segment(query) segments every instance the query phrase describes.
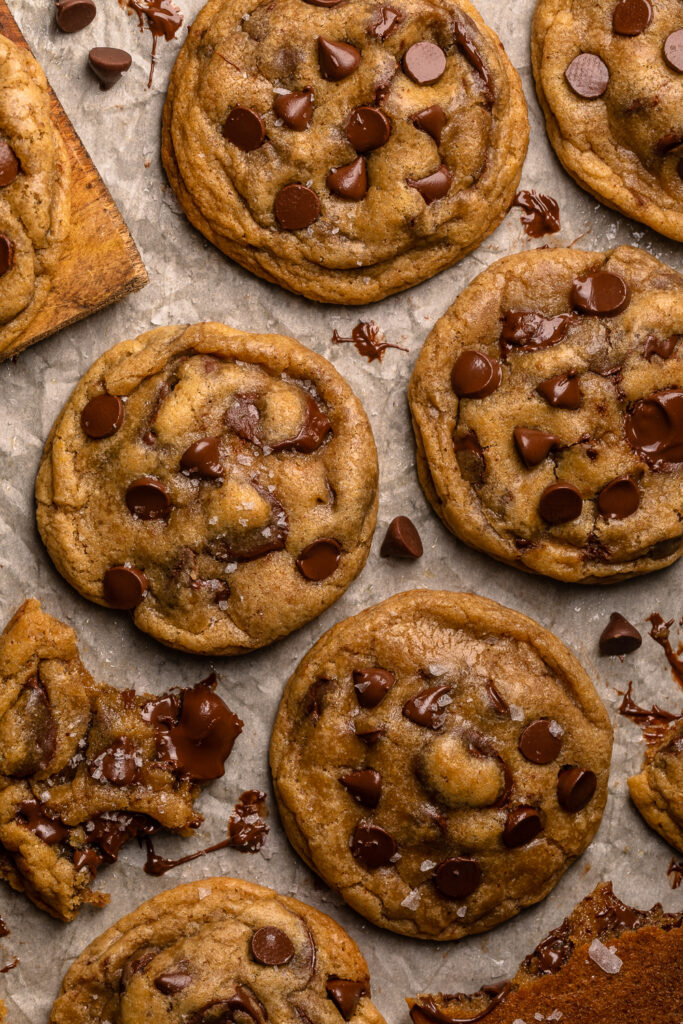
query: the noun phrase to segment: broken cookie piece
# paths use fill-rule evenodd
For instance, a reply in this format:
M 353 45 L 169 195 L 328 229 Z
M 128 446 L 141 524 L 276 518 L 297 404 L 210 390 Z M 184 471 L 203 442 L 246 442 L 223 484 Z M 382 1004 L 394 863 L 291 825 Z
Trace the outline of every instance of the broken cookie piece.
M 683 852 L 683 717 L 674 720 L 659 741 L 647 745 L 642 771 L 628 779 L 629 791 L 633 802 L 647 823 L 678 851 Z

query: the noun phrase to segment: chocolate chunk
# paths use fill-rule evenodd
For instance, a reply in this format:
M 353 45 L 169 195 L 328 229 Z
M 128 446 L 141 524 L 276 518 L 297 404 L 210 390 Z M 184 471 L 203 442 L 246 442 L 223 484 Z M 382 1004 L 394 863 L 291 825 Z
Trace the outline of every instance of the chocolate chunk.
M 299 555 L 296 561 L 297 568 L 307 580 L 318 582 L 327 578 L 335 572 L 338 566 L 343 549 L 337 540 L 325 538 L 314 542 L 306 547 Z
M 579 277 L 574 280 L 571 291 L 571 302 L 578 312 L 589 315 L 608 316 L 615 316 L 624 311 L 630 303 L 631 293 L 629 285 L 620 275 L 602 270 L 598 270 Z
M 209 781 L 223 776 L 225 761 L 230 754 L 235 741 L 242 731 L 243 723 L 213 690 L 215 679 L 214 675 L 192 688 L 184 690 L 178 715 L 178 699 L 175 695 L 153 704 L 148 711 L 148 717 L 157 727 L 157 750 L 160 758 L 168 762 L 173 769 L 196 781 Z M 168 715 L 173 715 L 170 725 Z
M 439 80 L 446 70 L 447 61 L 445 52 L 436 44 L 428 41 L 421 41 L 410 46 L 403 58 L 403 68 L 406 74 L 416 83 L 422 85 L 430 85 Z
M 318 56 L 321 75 L 327 80 L 336 82 L 344 79 L 353 73 L 358 68 L 361 58 L 360 50 L 349 44 L 337 41 L 333 41 L 321 36 L 318 39 Z
M 276 95 L 274 102 L 274 109 L 277 116 L 282 119 L 289 128 L 296 131 L 304 131 L 312 121 L 314 109 L 314 102 L 312 89 L 308 87 L 301 92 L 294 92 Z
M 88 763 L 89 774 L 97 781 L 106 781 L 117 787 L 131 785 L 139 781 L 142 758 L 142 754 L 128 737 L 123 736 L 116 739 L 104 750 Z
M 295 949 L 289 937 L 279 928 L 272 926 L 266 926 L 258 929 L 252 936 L 250 945 L 253 957 L 259 963 L 266 966 L 281 966 L 291 961 L 295 954 Z
M 640 492 L 633 480 L 627 476 L 622 476 L 611 481 L 598 493 L 597 503 L 600 514 L 606 518 L 617 519 L 623 519 L 633 514 L 638 508 L 640 504 Z
M 423 555 L 423 546 L 417 529 L 407 516 L 397 516 L 391 522 L 388 528 L 380 550 L 380 555 L 384 558 L 417 559 Z
M 676 469 L 683 461 L 683 389 L 674 388 L 670 390 L 658 392 L 635 402 L 625 418 L 625 433 L 627 441 L 636 453 L 655 471 L 668 471 Z
M 0 277 L 7 273 L 12 267 L 14 263 L 15 244 L 5 233 L 0 233 Z
M 223 136 L 231 143 L 244 152 L 250 152 L 260 147 L 265 140 L 266 133 L 264 121 L 260 114 L 251 108 L 237 104 L 230 112 L 225 119 L 222 131 Z
M 17 811 L 17 819 L 43 842 L 47 845 L 55 845 L 63 842 L 69 837 L 69 830 L 59 819 L 48 814 L 43 805 L 37 799 L 28 799 L 19 804 Z
M 519 738 L 518 745 L 520 751 L 527 760 L 538 765 L 547 764 L 553 761 L 559 754 L 562 744 L 562 730 L 555 721 L 547 719 L 537 719 L 525 727 Z
M 534 958 L 537 967 L 541 974 L 551 974 L 557 972 L 567 961 L 574 947 L 573 943 L 569 938 L 569 925 L 566 919 L 562 926 L 552 931 L 536 948 L 528 959 L 530 961 Z
M 550 317 L 531 311 L 509 310 L 504 314 L 501 333 L 501 350 L 504 355 L 513 347 L 522 351 L 534 351 L 552 346 L 563 340 L 569 327 L 577 318 L 575 314 L 565 313 Z
M 218 479 L 224 477 L 224 469 L 221 461 L 218 437 L 205 437 L 191 444 L 182 455 L 180 462 L 181 471 L 191 476 L 198 476 L 209 479 Z
M 361 820 L 356 827 L 350 840 L 350 850 L 355 859 L 368 869 L 374 869 L 386 866 L 390 864 L 397 851 L 396 842 L 383 828 L 371 822 Z
M 126 493 L 126 503 L 130 512 L 142 520 L 153 520 L 167 517 L 171 507 L 170 497 L 166 486 L 154 477 L 142 477 L 130 484 Z
M 402 19 L 402 15 L 391 7 L 386 6 L 382 6 L 378 9 L 376 20 L 372 27 L 371 32 L 374 36 L 382 41 L 388 37 L 388 36 L 400 22 Z
M 286 230 L 296 231 L 305 229 L 314 223 L 320 215 L 321 209 L 319 198 L 313 190 L 300 183 L 293 183 L 283 187 L 276 196 L 274 207 L 275 216 L 281 227 Z
M 114 566 L 106 570 L 103 580 L 103 595 L 106 602 L 110 607 L 120 610 L 132 610 L 140 604 L 148 590 L 148 583 L 145 573 L 137 568 L 124 566 Z
M 87 27 L 94 19 L 96 15 L 96 8 L 94 0 L 57 0 L 55 8 L 57 26 L 65 33 L 75 33 Z
M 374 708 L 379 704 L 389 691 L 396 681 L 394 673 L 385 669 L 378 668 L 367 670 L 354 670 L 353 674 L 354 686 L 358 702 L 363 708 Z
M 520 457 L 527 468 L 531 468 L 543 461 L 551 450 L 559 445 L 559 438 L 554 434 L 532 428 L 518 427 L 514 427 L 513 438 Z
M 620 0 L 614 9 L 612 23 L 614 32 L 620 35 L 631 36 L 636 36 L 643 32 L 651 23 L 653 12 L 649 0 Z
M 88 60 L 89 66 L 100 82 L 101 89 L 105 90 L 111 88 L 131 66 L 132 58 L 128 52 L 122 49 L 110 47 L 94 47 L 89 51 Z
M 484 480 L 486 469 L 485 455 L 475 432 L 471 430 L 460 437 L 454 439 L 453 446 L 459 470 L 463 478 L 475 486 L 481 486 Z
M 16 749 L 10 751 L 2 751 L 5 755 L 2 773 L 16 778 L 25 778 L 47 767 L 56 749 L 57 733 L 56 723 L 47 691 L 37 676 L 33 676 L 26 681 L 6 721 L 11 717 L 17 724 L 13 731 L 16 736 Z M 9 754 L 9 765 L 6 759 Z
M 488 681 L 486 684 L 486 691 L 490 702 L 495 712 L 500 715 L 508 716 L 510 713 L 510 709 L 508 704 L 492 682 Z
M 348 1021 L 353 1014 L 362 996 L 367 994 L 367 987 L 365 983 L 330 976 L 326 982 L 326 990 L 330 999 L 334 1002 L 343 1018 Z
M 611 656 L 623 655 L 631 653 L 640 647 L 642 643 L 642 637 L 639 631 L 623 616 L 619 613 L 613 612 L 610 616 L 609 622 L 600 635 L 599 644 L 600 655 Z
M 479 398 L 486 397 L 494 392 L 500 384 L 502 379 L 502 368 L 498 361 L 477 350 L 466 350 L 459 355 L 452 369 L 451 376 L 452 389 L 458 397 Z
M 571 88 L 579 97 L 587 99 L 595 99 L 601 97 L 606 91 L 609 81 L 609 70 L 603 60 L 595 54 L 589 53 L 581 53 L 571 61 L 565 72 L 565 78 Z
M 454 857 L 443 861 L 437 866 L 435 874 L 435 884 L 440 893 L 450 899 L 461 900 L 472 894 L 479 886 L 482 876 L 481 870 L 474 859 L 466 857 Z
M 450 687 L 446 686 L 435 686 L 422 691 L 404 704 L 402 711 L 404 717 L 417 724 L 437 731 L 444 723 L 446 715 L 446 709 L 451 702 L 449 695 Z
M 346 135 L 349 142 L 358 153 L 366 153 L 381 147 L 387 142 L 391 134 L 391 124 L 387 116 L 376 107 L 368 106 L 361 106 L 354 109 L 347 120 L 346 129 Z
M 683 27 L 671 33 L 665 40 L 663 50 L 664 58 L 671 69 L 679 73 L 683 73 Z
M 421 179 L 416 180 L 411 178 L 406 179 L 407 185 L 419 192 L 427 205 L 431 205 L 434 202 L 446 196 L 450 188 L 453 178 L 452 171 L 443 163 L 436 172 Z
M 340 777 L 339 781 L 357 802 L 368 808 L 376 808 L 380 800 L 382 791 L 382 781 L 380 773 L 372 769 L 358 769 L 350 772 Z
M 441 141 L 443 130 L 447 122 L 447 116 L 441 105 L 435 104 L 415 114 L 412 119 L 415 126 L 430 135 L 439 146 Z
M 357 722 L 354 727 L 355 735 L 363 742 L 370 746 L 374 746 L 386 733 L 385 727 L 380 727 L 376 729 L 363 729 L 358 727 Z
M 12 183 L 16 178 L 19 172 L 19 163 L 12 149 L 5 140 L 0 140 L 0 187 L 4 187 Z
M 541 496 L 538 508 L 540 516 L 547 522 L 551 524 L 560 524 L 579 518 L 582 512 L 583 500 L 580 491 L 573 485 L 563 481 L 559 481 L 545 488 Z
M 592 798 L 596 790 L 597 782 L 595 774 L 589 770 L 583 770 L 574 766 L 564 766 L 558 774 L 557 793 L 559 805 L 565 810 L 574 813 L 583 809 Z
M 681 339 L 682 335 L 673 335 L 667 338 L 661 338 L 654 336 L 647 337 L 643 352 L 644 358 L 651 361 L 654 356 L 658 356 L 665 361 L 671 357 L 678 343 Z
M 537 386 L 536 390 L 551 407 L 575 410 L 581 406 L 582 394 L 578 380 L 575 374 L 562 374 L 542 382 Z
M 125 409 L 123 401 L 117 396 L 104 393 L 93 397 L 83 409 L 81 415 L 81 426 L 86 435 L 94 439 L 101 439 L 112 435 L 118 431 L 124 420 Z
M 192 976 L 188 973 L 187 969 L 189 965 L 187 961 L 181 961 L 176 967 L 162 973 L 154 979 L 154 985 L 163 995 L 173 995 L 183 991 L 191 985 L 193 980 Z
M 331 192 L 343 198 L 355 201 L 362 200 L 367 193 L 369 186 L 368 182 L 367 165 L 364 157 L 360 156 L 351 163 L 330 171 L 326 179 L 326 183 Z
M 484 96 L 488 104 L 492 104 L 494 99 L 493 83 L 489 71 L 477 46 L 472 38 L 466 23 L 456 16 L 453 27 L 455 41 L 462 52 L 481 80 Z
M 525 845 L 533 840 L 543 828 L 539 813 L 531 807 L 519 807 L 508 813 L 502 837 L 504 846 L 511 849 Z
M 559 232 L 561 226 L 560 221 L 559 206 L 556 200 L 550 196 L 531 190 L 520 190 L 516 195 L 514 205 L 523 209 L 521 219 L 526 235 L 532 238 L 539 238 L 547 234 Z

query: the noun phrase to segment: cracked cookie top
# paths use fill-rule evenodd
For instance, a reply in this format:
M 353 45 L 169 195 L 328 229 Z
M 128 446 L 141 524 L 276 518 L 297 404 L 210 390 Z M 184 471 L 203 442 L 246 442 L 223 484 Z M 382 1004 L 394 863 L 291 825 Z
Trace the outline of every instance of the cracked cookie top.
M 539 99 L 544 110 L 549 137 L 563 165 L 579 184 L 606 204 L 676 240 L 683 241 L 683 22 L 679 0 L 538 0 L 532 28 L 532 62 Z
M 265 645 L 315 617 L 339 597 L 365 564 L 375 523 L 377 499 L 377 458 L 369 422 L 350 388 L 326 359 L 283 336 L 244 334 L 218 323 L 158 329 L 113 347 L 98 360 L 78 384 L 57 421 L 45 447 L 36 488 L 39 530 L 60 573 L 82 594 L 97 603 L 131 611 L 136 625 L 168 645 L 202 654 L 232 654 Z
M 683 853 L 683 718 L 678 717 L 669 727 L 658 741 L 649 745 L 646 749 L 643 766 L 640 773 L 628 779 L 629 792 L 634 803 L 648 824 L 676 849 Z
M 404 0 L 386 5 L 374 0 L 338 0 L 334 4 L 303 0 L 210 0 L 195 22 L 173 70 L 164 116 L 163 157 L 169 179 L 191 221 L 224 252 L 257 274 L 319 301 L 358 303 L 373 301 L 430 277 L 474 248 L 499 224 L 513 199 L 528 141 L 526 108 L 519 80 L 500 43 L 467 0 Z
M 598 826 L 606 799 L 612 737 L 610 721 L 587 675 L 562 643 L 532 620 L 481 597 L 444 592 L 411 591 L 392 598 L 332 628 L 310 651 L 287 684 L 273 732 L 270 763 L 282 822 L 296 850 L 353 908 L 383 928 L 418 938 L 453 939 L 489 929 L 543 898 L 590 842 Z
M 340 1019 L 358 1024 L 385 1024 L 370 998 L 370 980 L 366 962 L 350 936 L 328 916 L 290 897 L 245 881 L 228 878 L 211 878 L 169 890 L 142 904 L 92 943 L 68 971 L 50 1017 L 51 1024 L 101 1024 L 114 1020 L 121 1024 L 191 1022 L 195 1024 L 217 1024 L 222 1021 L 238 1021 L 253 1024 L 289 1024 L 293 1020 L 338 1024 Z
M 476 278 L 431 332 L 416 365 L 409 392 L 418 452 L 418 470 L 426 494 L 445 524 L 463 541 L 517 567 L 575 583 L 624 578 L 671 565 L 683 551 L 683 277 L 641 250 L 624 247 L 605 253 L 558 250 L 529 252 L 502 259 Z

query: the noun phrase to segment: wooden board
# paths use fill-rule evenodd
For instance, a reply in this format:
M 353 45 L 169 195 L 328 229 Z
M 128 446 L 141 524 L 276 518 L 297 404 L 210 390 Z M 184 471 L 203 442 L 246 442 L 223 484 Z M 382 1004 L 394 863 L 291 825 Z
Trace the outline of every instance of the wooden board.
M 64 140 L 71 162 L 72 181 L 71 200 L 71 228 L 60 258 L 60 264 L 47 300 L 20 337 L 12 342 L 11 351 L 16 352 L 144 287 L 148 282 L 148 275 L 136 246 L 117 207 L 51 87 L 50 94 L 53 118 Z M 30 49 L 4 0 L 0 0 L 0 32 L 22 48 Z

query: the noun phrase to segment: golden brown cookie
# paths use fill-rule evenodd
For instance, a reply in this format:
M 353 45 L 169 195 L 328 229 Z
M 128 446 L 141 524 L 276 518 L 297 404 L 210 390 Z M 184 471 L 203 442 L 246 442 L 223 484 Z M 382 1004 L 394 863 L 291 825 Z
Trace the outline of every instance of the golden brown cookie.
M 674 721 L 659 741 L 647 746 L 642 771 L 627 780 L 631 798 L 646 822 L 675 848 L 683 853 L 683 719 Z
M 487 237 L 502 220 L 514 197 L 528 141 L 526 106 L 519 79 L 498 39 L 467 0 L 403 0 L 394 6 L 373 0 L 211 0 L 199 14 L 175 63 L 164 112 L 162 158 L 171 184 L 191 222 L 222 251 L 255 274 L 317 301 L 356 304 L 371 302 L 421 282 L 458 261 Z
M 0 362 L 25 347 L 18 339 L 47 298 L 62 245 L 69 232 L 71 174 L 68 156 L 61 136 L 51 117 L 49 90 L 43 71 L 31 54 L 0 34 Z
M 573 582 L 609 582 L 653 571 L 674 563 L 683 550 L 683 276 L 639 249 L 623 247 L 604 253 L 557 249 L 516 254 L 496 262 L 470 284 L 434 328 L 418 358 L 409 389 L 420 479 L 427 497 L 448 528 L 464 542 L 518 568 Z
M 683 914 L 664 914 L 659 903 L 647 912 L 628 907 L 613 895 L 611 882 L 602 883 L 524 960 L 515 976 L 502 986 L 486 987 L 473 994 L 421 996 L 409 1002 L 413 1024 L 461 1024 L 486 1018 L 486 1024 L 533 1024 L 537 1021 L 583 1024 L 677 1024 L 683 1015 L 683 988 L 681 984 L 681 953 L 683 949 Z
M 243 725 L 214 691 L 215 675 L 193 687 L 155 696 L 96 683 L 81 663 L 73 629 L 44 613 L 34 598 L 21 606 L 0 637 L 0 876 L 18 891 L 24 892 L 37 907 L 64 921 L 72 920 L 85 902 L 101 906 L 109 902 L 108 894 L 90 889 L 100 865 L 114 862 L 123 844 L 135 836 L 150 835 L 161 827 L 189 836 L 203 819 L 192 806 L 204 783 L 223 775 L 223 766 Z
M 578 184 L 607 205 L 675 240 L 683 241 L 683 27 L 680 0 L 538 0 L 532 27 L 532 61 L 538 96 L 545 115 L 549 138 L 562 164 Z
M 411 591 L 394 597 L 335 626 L 318 641 L 287 683 L 271 740 L 271 769 L 282 821 L 292 844 L 303 859 L 357 911 L 381 927 L 417 938 L 455 939 L 491 928 L 545 897 L 566 869 L 586 849 L 599 825 L 606 799 L 612 737 L 608 716 L 584 670 L 560 641 L 529 618 L 478 596 L 434 591 Z
M 372 432 L 363 409 L 347 384 L 327 360 L 286 337 L 243 333 L 218 323 L 156 329 L 114 347 L 97 360 L 75 388 L 47 441 L 36 485 L 38 527 L 56 567 L 81 594 L 98 603 L 132 611 L 135 625 L 170 646 L 201 654 L 233 654 L 265 645 L 308 622 L 339 598 L 366 562 L 376 519 L 378 468 Z
M 217 1024 L 233 1020 L 248 1024 L 289 1024 L 293 1021 L 339 1024 L 340 1019 L 358 1024 L 385 1024 L 370 998 L 370 980 L 367 965 L 354 941 L 330 917 L 297 900 L 239 879 L 221 877 L 195 882 L 169 890 L 142 904 L 93 942 L 68 971 L 50 1017 L 50 1024 L 139 1024 L 143 1020 L 149 1024 Z

